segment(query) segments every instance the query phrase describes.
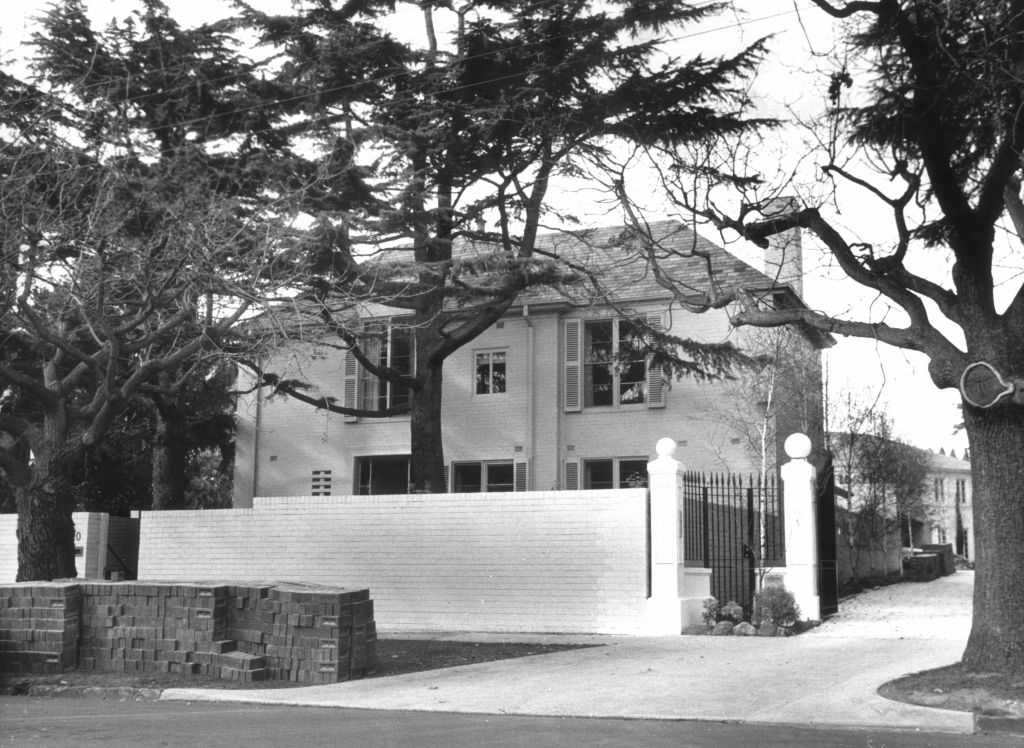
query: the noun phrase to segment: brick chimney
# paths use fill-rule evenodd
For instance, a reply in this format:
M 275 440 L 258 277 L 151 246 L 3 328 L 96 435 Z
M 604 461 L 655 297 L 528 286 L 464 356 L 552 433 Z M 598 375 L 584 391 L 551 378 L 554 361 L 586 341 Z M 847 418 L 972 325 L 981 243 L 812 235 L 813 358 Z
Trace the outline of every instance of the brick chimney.
M 790 285 L 801 299 L 803 294 L 803 264 L 801 240 L 801 230 L 797 228 L 769 237 L 769 247 L 764 250 L 764 273 L 781 285 Z M 760 210 L 766 220 L 778 215 L 783 215 L 800 209 L 800 203 L 796 197 L 780 197 L 769 201 Z

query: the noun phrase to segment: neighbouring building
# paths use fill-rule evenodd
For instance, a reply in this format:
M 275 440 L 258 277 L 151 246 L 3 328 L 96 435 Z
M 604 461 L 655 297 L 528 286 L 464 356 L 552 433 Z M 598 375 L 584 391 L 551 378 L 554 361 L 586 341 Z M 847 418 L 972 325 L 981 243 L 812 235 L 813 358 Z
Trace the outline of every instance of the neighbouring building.
M 834 449 L 837 486 L 837 538 L 840 578 L 861 577 L 900 571 L 904 555 L 929 544 L 951 544 L 956 554 L 970 561 L 974 561 L 974 542 L 971 465 L 967 460 L 906 445 L 900 445 L 922 458 L 927 467 L 919 498 L 902 506 L 885 485 L 872 486 L 858 479 L 857 448 L 850 448 L 848 434 L 833 433 L 829 436 Z M 859 439 L 879 441 L 879 437 L 863 435 Z M 892 440 L 880 440 L 895 445 Z
M 969 561 L 974 561 L 974 535 L 971 468 L 969 460 L 941 453 L 928 455 L 931 466 L 927 488 L 929 499 L 933 507 L 929 517 L 923 519 L 926 541 L 932 543 L 952 544 L 956 553 Z
M 670 382 L 641 355 L 631 355 L 634 320 L 641 317 L 680 337 L 706 342 L 731 341 L 742 347 L 749 332 L 731 327 L 727 309 L 698 314 L 686 311 L 659 285 L 641 258 L 620 251 L 630 234 L 623 226 L 545 236 L 540 245 L 592 268 L 605 268 L 618 305 L 630 308 L 627 315 L 616 314 L 606 305 L 541 289 L 525 293 L 503 319 L 445 361 L 443 405 L 443 443 L 449 492 L 508 491 L 644 486 L 647 465 L 658 437 L 670 436 L 680 444 L 676 456 L 687 469 L 757 473 L 763 464 L 722 414 L 740 410 L 735 387 L 684 379 Z M 410 446 L 408 417 L 356 418 L 339 415 L 260 390 L 240 399 L 237 412 L 237 448 L 235 464 L 235 508 L 251 506 L 252 497 L 407 493 Z M 669 221 L 652 226 L 665 252 L 662 262 L 679 284 L 699 291 L 707 286 L 704 260 L 687 252 L 694 248 L 711 254 L 721 286 L 741 285 L 768 305 L 803 305 L 799 234 L 782 235 L 766 252 L 761 266 L 754 267 L 678 223 Z M 318 394 L 371 409 L 399 405 L 408 393 L 364 374 L 335 338 L 333 347 L 302 343 L 276 355 L 266 367 L 311 384 Z M 805 429 L 821 445 L 821 349 L 833 343 L 832 337 L 803 328 L 786 353 L 799 349 L 808 380 L 800 407 L 776 404 L 765 442 L 775 465 L 786 435 Z M 364 329 L 375 325 L 379 334 L 371 355 L 393 367 L 412 369 L 410 329 L 401 325 L 398 310 L 375 309 L 363 319 Z M 819 415 L 807 418 L 807 401 Z

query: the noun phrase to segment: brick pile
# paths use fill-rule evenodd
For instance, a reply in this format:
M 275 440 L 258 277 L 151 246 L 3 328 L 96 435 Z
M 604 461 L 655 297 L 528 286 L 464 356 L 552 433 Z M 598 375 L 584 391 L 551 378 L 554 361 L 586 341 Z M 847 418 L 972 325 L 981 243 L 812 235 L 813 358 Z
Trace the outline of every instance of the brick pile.
M 367 590 L 354 591 L 281 585 L 261 588 L 235 588 L 231 630 L 240 651 L 265 657 L 271 678 L 306 683 L 331 683 L 365 675 L 376 667 L 376 636 L 372 601 Z
M 313 684 L 337 682 L 367 674 L 375 668 L 376 634 L 369 591 L 304 586 L 155 584 L 140 582 L 86 582 L 48 586 L 37 596 L 22 584 L 0 588 L 0 672 L 60 672 L 77 667 L 82 669 L 131 672 L 180 672 L 243 681 L 255 681 L 273 678 Z M 53 645 L 41 650 L 41 642 L 53 640 Z
M 86 601 L 82 614 L 79 668 L 84 669 L 131 672 L 179 672 L 240 680 L 262 680 L 269 676 L 263 663 L 228 657 L 235 649 L 229 630 L 229 587 L 225 585 L 207 586 L 128 583 L 85 583 L 81 585 Z
M 38 583 L 4 588 L 6 594 L 0 595 L 0 672 L 19 674 L 46 674 L 61 673 L 77 667 L 79 618 L 82 605 L 82 593 L 76 585 Z

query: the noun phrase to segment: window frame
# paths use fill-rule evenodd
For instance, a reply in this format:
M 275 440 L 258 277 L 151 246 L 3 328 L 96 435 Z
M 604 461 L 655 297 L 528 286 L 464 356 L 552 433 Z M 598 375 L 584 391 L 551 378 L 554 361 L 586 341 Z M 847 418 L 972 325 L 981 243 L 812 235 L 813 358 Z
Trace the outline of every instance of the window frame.
M 364 323 L 364 333 L 375 327 L 382 328 L 383 335 L 373 332 L 374 337 L 361 342 L 363 354 L 375 364 L 382 367 L 392 367 L 396 332 L 400 332 L 408 335 L 409 363 L 405 370 L 399 370 L 402 375 L 414 376 L 417 369 L 415 337 L 415 329 L 407 324 L 413 318 L 407 317 L 395 317 L 383 319 L 373 319 Z M 411 403 L 411 390 L 397 383 L 380 378 L 372 374 L 364 366 L 358 366 L 357 401 L 361 410 L 383 410 Z M 373 402 L 369 402 L 370 392 L 369 385 L 376 391 L 372 396 Z M 374 350 L 379 344 L 385 356 L 381 358 L 381 351 Z M 400 390 L 403 398 L 396 397 Z M 373 342 L 373 349 L 366 343 Z M 384 389 L 384 395 L 380 394 L 380 389 Z
M 627 488 L 632 486 L 623 485 L 628 477 L 622 475 L 622 464 L 627 463 L 642 463 L 646 466 L 649 461 L 647 457 L 635 456 L 621 456 L 623 457 L 599 458 L 594 458 L 580 460 L 580 484 L 583 490 L 611 490 Z M 611 462 L 612 470 L 612 486 L 595 488 L 591 485 L 590 474 L 590 469 L 594 464 Z M 642 476 L 642 488 L 648 487 L 649 476 L 644 472 Z
M 373 461 L 391 460 L 396 461 L 404 459 L 406 470 L 406 490 L 398 493 L 408 493 L 411 485 L 411 454 L 382 454 L 380 455 L 356 455 L 353 459 L 353 489 L 354 495 L 389 495 L 387 494 L 376 494 L 372 491 L 374 482 L 373 475 Z M 362 479 L 364 466 L 369 470 L 369 482 L 365 484 Z
M 452 461 L 451 466 L 451 493 L 468 493 L 515 492 L 515 461 L 510 459 L 500 460 L 474 460 Z M 480 482 L 477 490 L 465 490 L 458 485 L 458 472 L 460 468 L 465 468 L 470 466 L 478 466 L 480 470 Z M 491 487 L 490 470 L 494 467 L 508 467 L 510 481 L 499 485 L 508 487 L 495 489 Z
M 506 395 L 508 391 L 508 372 L 510 357 L 509 349 L 505 347 L 473 349 L 472 353 L 472 376 L 473 386 L 472 393 L 474 397 L 488 397 L 498 395 Z M 494 392 L 494 369 L 495 363 L 493 359 L 494 354 L 501 354 L 505 357 L 501 364 L 504 370 L 502 374 L 502 389 Z M 488 391 L 484 392 L 479 391 L 480 382 L 479 377 L 480 364 L 478 360 L 480 356 L 488 356 Z
M 623 326 L 635 324 L 633 319 L 605 318 L 581 320 L 581 359 L 580 364 L 582 381 L 581 404 L 583 409 L 596 408 L 608 409 L 617 408 L 635 409 L 650 407 L 650 372 L 647 355 L 634 350 L 635 357 L 622 359 L 623 349 Z M 591 360 L 594 346 L 587 341 L 592 340 L 590 330 L 603 325 L 611 325 L 610 356 L 607 361 Z M 595 379 L 594 372 L 598 367 L 605 368 L 610 373 L 611 403 L 594 404 Z M 623 374 L 633 367 L 639 367 L 643 373 L 642 380 L 633 380 L 632 384 L 641 386 L 640 399 L 623 403 Z

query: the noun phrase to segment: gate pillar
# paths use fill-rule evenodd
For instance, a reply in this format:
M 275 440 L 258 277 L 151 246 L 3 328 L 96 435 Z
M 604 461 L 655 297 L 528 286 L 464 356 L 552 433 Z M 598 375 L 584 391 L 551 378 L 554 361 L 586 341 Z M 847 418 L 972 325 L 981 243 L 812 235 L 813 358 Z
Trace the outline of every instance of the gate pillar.
M 680 634 L 684 627 L 701 622 L 701 604 L 710 594 L 710 569 L 684 569 L 683 520 L 681 497 L 681 464 L 672 456 L 676 449 L 676 442 L 668 437 L 658 440 L 656 447 L 657 458 L 648 463 L 650 554 L 651 583 L 648 604 L 648 631 L 652 634 Z
M 784 448 L 791 460 L 780 469 L 784 487 L 785 547 L 786 556 L 785 585 L 793 594 L 800 609 L 801 618 L 807 620 L 820 620 L 820 598 L 818 592 L 818 557 L 816 527 L 816 470 L 806 459 L 811 451 L 811 440 L 804 434 L 794 433 L 785 440 Z

